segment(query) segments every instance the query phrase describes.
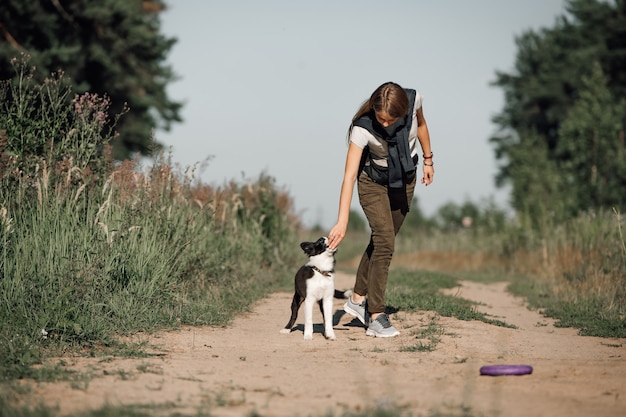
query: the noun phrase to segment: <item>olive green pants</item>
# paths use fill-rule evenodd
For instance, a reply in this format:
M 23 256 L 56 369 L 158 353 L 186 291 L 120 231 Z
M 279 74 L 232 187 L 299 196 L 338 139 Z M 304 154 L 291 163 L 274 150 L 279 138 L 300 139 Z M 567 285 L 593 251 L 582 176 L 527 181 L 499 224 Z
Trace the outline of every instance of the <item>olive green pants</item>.
M 360 295 L 366 296 L 369 314 L 385 312 L 385 294 L 389 269 L 395 246 L 395 237 L 404 221 L 405 217 L 409 210 L 413 197 L 416 181 L 416 176 L 402 188 L 393 189 L 375 182 L 363 171 L 358 177 L 358 192 L 360 204 L 369 223 L 371 234 L 369 243 L 362 257 L 357 271 L 354 291 Z

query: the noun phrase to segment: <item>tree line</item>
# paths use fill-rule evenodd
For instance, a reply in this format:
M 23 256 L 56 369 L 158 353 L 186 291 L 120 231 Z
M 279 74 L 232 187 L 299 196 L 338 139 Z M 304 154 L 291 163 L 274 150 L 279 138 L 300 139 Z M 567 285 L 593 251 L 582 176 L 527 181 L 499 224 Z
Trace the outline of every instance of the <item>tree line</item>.
M 626 157 L 624 149 L 624 130 L 626 119 L 626 0 L 566 0 L 566 13 L 556 20 L 553 27 L 526 31 L 516 38 L 517 52 L 514 68 L 511 72 L 496 72 L 493 85 L 504 92 L 505 106 L 493 119 L 496 130 L 490 141 L 499 164 L 496 186 L 511 186 L 511 206 L 517 212 L 538 219 L 547 214 L 567 218 L 591 209 L 614 208 L 623 209 L 626 204 Z M 37 77 L 44 79 L 54 72 L 63 71 L 78 94 L 89 92 L 110 97 L 109 120 L 115 120 L 118 134 L 112 141 L 114 157 L 119 160 L 129 158 L 136 153 L 147 155 L 159 147 L 152 139 L 153 129 L 169 129 L 172 123 L 180 122 L 181 103 L 169 99 L 165 87 L 176 78 L 174 72 L 166 63 L 167 54 L 176 41 L 161 34 L 159 16 L 166 8 L 162 0 L 48 1 L 4 0 L 0 6 L 0 80 L 17 79 L 11 60 L 21 52 L 29 55 Z M 126 113 L 119 121 L 115 115 Z M 12 132 L 6 131 L 10 144 Z

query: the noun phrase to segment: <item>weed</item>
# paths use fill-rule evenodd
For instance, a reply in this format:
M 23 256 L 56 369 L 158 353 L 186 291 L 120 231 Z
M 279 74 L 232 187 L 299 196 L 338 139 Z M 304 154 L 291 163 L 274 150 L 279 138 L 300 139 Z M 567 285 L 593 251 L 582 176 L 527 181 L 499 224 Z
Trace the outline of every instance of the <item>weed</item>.
M 103 371 L 104 375 L 108 375 L 117 376 L 121 381 L 133 380 L 137 379 L 137 378 L 133 372 L 127 371 L 122 369 L 119 369 L 111 371 L 105 370 Z
M 404 346 L 400 348 L 400 352 L 430 352 L 435 350 L 436 346 L 439 341 L 438 339 L 430 340 L 427 344 L 421 341 L 409 346 Z
M 163 375 L 163 369 L 162 367 L 147 363 L 143 363 L 137 366 L 137 370 L 142 373 L 149 373 L 159 375 Z

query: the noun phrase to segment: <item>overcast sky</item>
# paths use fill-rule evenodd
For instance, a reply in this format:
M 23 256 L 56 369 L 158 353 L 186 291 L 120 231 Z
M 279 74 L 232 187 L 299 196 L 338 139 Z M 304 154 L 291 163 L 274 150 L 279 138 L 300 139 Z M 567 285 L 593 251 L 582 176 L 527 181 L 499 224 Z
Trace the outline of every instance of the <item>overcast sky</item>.
M 435 181 L 427 188 L 418 184 L 419 207 L 430 217 L 445 203 L 482 202 L 492 198 L 500 207 L 508 207 L 508 191 L 495 189 L 496 159 L 488 139 L 497 129 L 490 119 L 504 107 L 502 90 L 490 86 L 497 71 L 511 72 L 517 51 L 514 38 L 527 30 L 553 26 L 557 15 L 564 15 L 565 0 L 407 0 L 403 1 L 355 0 L 248 0 L 171 0 L 161 18 L 163 34 L 178 39 L 167 60 L 180 79 L 168 87 L 170 98 L 185 103 L 182 113 L 184 120 L 169 132 L 156 131 L 156 140 L 171 149 L 173 160 L 184 168 L 211 158 L 200 179 L 216 186 L 233 179 L 242 182 L 264 173 L 276 179 L 277 186 L 288 191 L 306 225 L 320 224 L 329 229 L 335 222 L 347 148 L 345 135 L 351 119 L 360 104 L 383 82 L 393 81 L 424 94 L 424 113 L 430 130 L 435 167 Z M 358 198 L 355 191 L 352 206 L 358 210 Z

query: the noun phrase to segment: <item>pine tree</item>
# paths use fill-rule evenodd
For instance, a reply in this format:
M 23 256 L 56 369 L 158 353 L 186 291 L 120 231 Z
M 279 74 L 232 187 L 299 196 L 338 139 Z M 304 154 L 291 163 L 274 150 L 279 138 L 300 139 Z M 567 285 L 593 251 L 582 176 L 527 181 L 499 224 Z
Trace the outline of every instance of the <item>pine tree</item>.
M 526 140 L 511 148 L 509 153 L 510 167 L 510 175 L 512 179 L 512 204 L 517 210 L 519 214 L 523 215 L 530 224 L 537 226 L 546 219 L 561 218 L 567 215 L 566 208 L 570 206 L 569 201 L 571 197 L 563 188 L 562 177 L 559 172 L 555 162 L 548 157 L 548 147 L 537 134 L 528 134 Z
M 626 157 L 624 151 L 624 120 L 626 109 L 624 102 L 616 103 L 607 86 L 607 80 L 599 64 L 595 63 L 589 76 L 583 78 L 579 97 L 559 130 L 560 139 L 556 154 L 567 187 L 576 198 L 571 208 L 573 212 L 594 208 L 624 207 L 626 203 Z

